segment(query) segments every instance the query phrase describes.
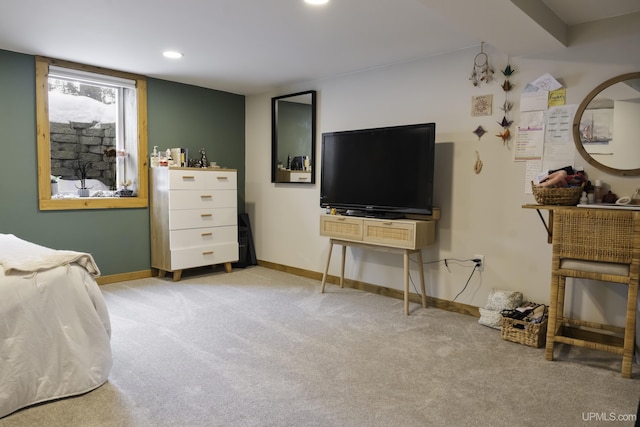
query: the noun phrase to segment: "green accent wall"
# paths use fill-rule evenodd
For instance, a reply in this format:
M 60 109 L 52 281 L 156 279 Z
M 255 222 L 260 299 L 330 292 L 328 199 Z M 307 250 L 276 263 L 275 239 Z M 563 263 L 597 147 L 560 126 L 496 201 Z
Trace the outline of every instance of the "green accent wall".
M 150 221 L 148 208 L 63 211 L 42 211 L 38 210 L 35 92 L 35 57 L 0 49 L 0 233 L 13 235 L 44 246 L 92 253 L 103 275 L 108 275 L 150 269 Z M 149 151 L 156 145 L 161 149 L 183 147 L 190 149 L 190 157 L 195 158 L 200 148 L 204 148 L 210 161 L 238 170 L 238 212 L 245 212 L 244 178 L 245 174 L 245 96 L 150 78 L 147 86 L 148 106 L 148 129 Z

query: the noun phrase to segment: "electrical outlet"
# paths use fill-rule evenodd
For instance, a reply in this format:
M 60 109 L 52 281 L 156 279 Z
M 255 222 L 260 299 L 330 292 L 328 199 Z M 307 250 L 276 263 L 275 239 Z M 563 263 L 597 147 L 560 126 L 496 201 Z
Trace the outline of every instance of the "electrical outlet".
M 477 254 L 473 256 L 474 261 L 475 260 L 480 260 L 476 263 L 478 270 L 479 271 L 483 271 L 484 269 L 485 260 L 484 255 L 479 255 Z

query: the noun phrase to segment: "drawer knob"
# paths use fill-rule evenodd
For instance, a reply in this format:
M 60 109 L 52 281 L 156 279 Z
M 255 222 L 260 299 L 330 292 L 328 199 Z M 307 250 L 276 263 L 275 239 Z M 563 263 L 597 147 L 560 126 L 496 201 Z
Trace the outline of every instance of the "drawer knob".
M 182 179 L 185 180 L 194 180 L 195 178 L 195 176 L 182 176 Z
M 219 176 L 218 175 L 217 180 L 224 180 L 224 181 L 228 180 L 228 177 L 226 176 Z
M 204 198 L 212 198 L 212 195 L 202 195 L 199 197 Z
M 205 255 L 210 255 L 214 253 L 214 251 L 203 251 L 202 254 Z
M 209 214 L 201 214 L 201 217 L 212 217 L 212 214 L 208 213 Z
M 208 236 L 210 236 L 214 233 L 211 232 L 207 232 L 209 233 L 201 233 L 202 238 L 203 237 Z

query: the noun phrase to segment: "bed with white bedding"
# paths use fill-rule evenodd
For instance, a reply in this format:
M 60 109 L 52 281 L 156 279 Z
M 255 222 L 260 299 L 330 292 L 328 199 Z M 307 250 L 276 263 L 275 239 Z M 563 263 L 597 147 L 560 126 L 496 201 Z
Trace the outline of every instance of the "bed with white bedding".
M 95 279 L 101 274 L 92 256 L 86 253 L 51 249 L 25 241 L 11 234 L 0 234 L 0 418 L 27 406 L 59 398 L 82 394 L 94 389 L 106 382 L 112 365 L 112 357 L 110 343 L 110 320 L 104 299 Z

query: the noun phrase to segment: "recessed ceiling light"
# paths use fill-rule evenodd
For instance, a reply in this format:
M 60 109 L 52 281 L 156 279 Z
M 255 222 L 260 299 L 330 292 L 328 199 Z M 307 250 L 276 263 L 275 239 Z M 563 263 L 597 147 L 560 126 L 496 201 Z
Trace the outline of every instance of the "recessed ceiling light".
M 182 57 L 183 55 L 182 53 L 175 51 L 164 51 L 163 54 L 165 57 L 173 59 L 177 59 Z
M 328 3 L 329 0 L 305 0 L 306 3 L 314 5 L 320 5 Z

